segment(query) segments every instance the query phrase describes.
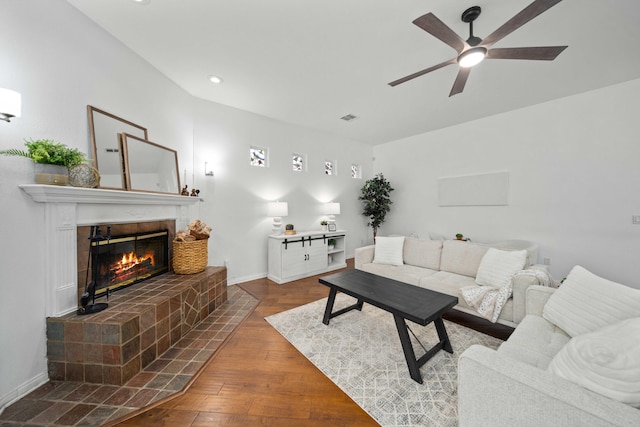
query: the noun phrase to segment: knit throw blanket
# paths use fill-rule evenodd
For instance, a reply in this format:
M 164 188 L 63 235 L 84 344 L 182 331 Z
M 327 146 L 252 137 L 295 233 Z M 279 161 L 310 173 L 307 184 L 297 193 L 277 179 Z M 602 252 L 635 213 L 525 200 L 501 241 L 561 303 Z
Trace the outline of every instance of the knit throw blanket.
M 491 286 L 478 285 L 465 287 L 460 289 L 461 295 L 470 307 L 474 309 L 483 317 L 495 323 L 498 319 L 503 308 L 506 303 L 512 295 L 514 278 L 520 276 L 528 276 L 536 278 L 541 286 L 557 287 L 557 285 L 549 273 L 543 270 L 535 269 L 527 269 L 515 273 L 506 284 L 499 288 Z

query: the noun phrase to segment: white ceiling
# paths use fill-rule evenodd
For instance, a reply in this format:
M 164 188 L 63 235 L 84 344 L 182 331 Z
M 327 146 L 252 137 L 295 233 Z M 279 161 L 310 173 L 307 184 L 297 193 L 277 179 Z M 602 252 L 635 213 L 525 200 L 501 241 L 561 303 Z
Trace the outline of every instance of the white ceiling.
M 454 57 L 454 50 L 413 24 L 414 19 L 431 11 L 463 38 L 468 38 L 468 25 L 461 21 L 460 14 L 471 5 L 481 6 L 482 14 L 474 24 L 474 35 L 485 37 L 529 4 L 532 0 L 153 0 L 147 5 L 137 4 L 132 0 L 66 0 L 193 96 L 302 126 L 321 130 L 371 144 L 378 144 L 640 77 L 640 60 L 629 53 L 638 54 L 640 0 L 564 0 L 493 46 L 506 47 L 569 45 L 555 61 L 486 60 L 473 69 L 463 93 L 449 99 L 448 95 L 457 73 L 457 65 L 451 65 L 392 88 L 386 83 Z M 211 74 L 224 78 L 224 84 L 214 86 L 208 79 Z M 349 123 L 339 119 L 347 113 L 359 117 Z

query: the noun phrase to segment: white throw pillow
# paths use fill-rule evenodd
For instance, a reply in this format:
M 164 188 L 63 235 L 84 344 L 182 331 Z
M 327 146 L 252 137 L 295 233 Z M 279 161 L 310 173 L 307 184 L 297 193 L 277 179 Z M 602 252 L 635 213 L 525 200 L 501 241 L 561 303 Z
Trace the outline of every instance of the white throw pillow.
M 524 268 L 527 260 L 527 250 L 510 251 L 493 248 L 489 248 L 482 258 L 477 272 L 476 281 L 477 285 L 485 285 L 500 288 L 507 284 L 512 275 Z
M 569 336 L 573 337 L 596 330 L 629 318 L 640 317 L 640 290 L 635 289 L 600 277 L 579 266 L 575 266 L 556 292 L 549 298 L 543 309 L 543 317 L 565 331 Z
M 592 391 L 607 397 L 635 407 L 640 409 L 640 318 L 633 318 L 600 329 L 594 332 L 581 335 L 571 339 L 555 356 L 548 367 L 548 371 Z
M 377 236 L 376 238 L 373 263 L 384 264 L 389 264 L 397 266 L 403 265 L 403 254 L 404 236 L 390 237 L 385 237 Z

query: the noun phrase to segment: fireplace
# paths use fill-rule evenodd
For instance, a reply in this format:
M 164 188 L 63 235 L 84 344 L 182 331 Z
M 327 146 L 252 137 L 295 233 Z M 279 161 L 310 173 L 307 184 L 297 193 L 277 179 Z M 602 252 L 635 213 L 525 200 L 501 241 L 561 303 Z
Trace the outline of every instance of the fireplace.
M 168 241 L 169 231 L 165 229 L 153 232 L 131 234 L 119 236 L 111 236 L 111 225 L 104 227 L 99 226 L 91 227 L 90 243 L 89 270 L 90 279 L 95 285 L 95 293 L 96 297 L 105 295 L 124 287 L 138 283 L 147 279 L 169 271 L 169 264 Z
M 171 266 L 172 248 L 170 243 L 174 239 L 176 226 L 173 220 L 140 222 L 107 225 L 77 226 L 77 268 L 78 274 L 77 285 L 78 307 L 80 307 L 81 297 L 90 282 L 95 283 L 95 297 L 103 297 L 116 291 L 173 270 Z
M 200 217 L 199 211 L 201 199 L 197 197 L 187 197 L 178 195 L 49 185 L 24 184 L 19 186 L 33 201 L 44 205 L 44 231 L 43 240 L 44 250 L 48 255 L 44 260 L 44 292 L 48 303 L 45 310 L 45 316 L 61 316 L 78 310 L 80 298 L 85 289 L 88 263 L 90 226 L 97 224 L 112 224 L 111 234 L 114 236 L 169 229 L 169 242 L 173 240 L 175 230 L 185 229 L 191 220 Z M 172 254 L 172 248 L 169 244 L 169 261 Z
M 178 275 L 171 273 L 172 244 L 168 249 L 169 271 L 113 294 L 107 310 L 84 316 L 77 314 L 80 298 L 85 289 L 89 265 L 91 225 L 102 224 L 102 236 L 108 224 L 112 224 L 110 234 L 114 236 L 152 234 L 161 230 L 168 230 L 168 242 L 173 241 L 175 230 L 185 229 L 191 220 L 199 217 L 200 198 L 175 195 L 50 185 L 24 184 L 19 187 L 36 202 L 44 204 L 44 247 L 47 254 L 43 262 L 45 267 L 44 286 L 47 302 L 44 313 L 47 318 L 47 353 L 49 378 L 53 380 L 80 381 L 121 386 L 179 341 L 227 299 L 226 267 L 209 267 L 203 272 L 190 275 Z

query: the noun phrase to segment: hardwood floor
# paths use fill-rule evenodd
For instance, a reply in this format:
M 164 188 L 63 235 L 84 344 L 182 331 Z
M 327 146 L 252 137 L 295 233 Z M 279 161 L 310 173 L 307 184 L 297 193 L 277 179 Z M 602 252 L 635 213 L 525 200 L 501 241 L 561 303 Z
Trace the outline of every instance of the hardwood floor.
M 318 283 L 318 276 L 280 285 L 264 278 L 238 285 L 262 301 L 255 310 L 211 359 L 191 387 L 175 397 L 117 425 L 123 426 L 280 426 L 377 426 L 377 423 L 265 321 L 264 317 L 326 297 L 329 289 Z M 470 318 L 456 316 L 455 321 L 504 339 L 511 332 L 511 328 L 501 327 Z M 351 269 L 354 260 L 349 260 Z

